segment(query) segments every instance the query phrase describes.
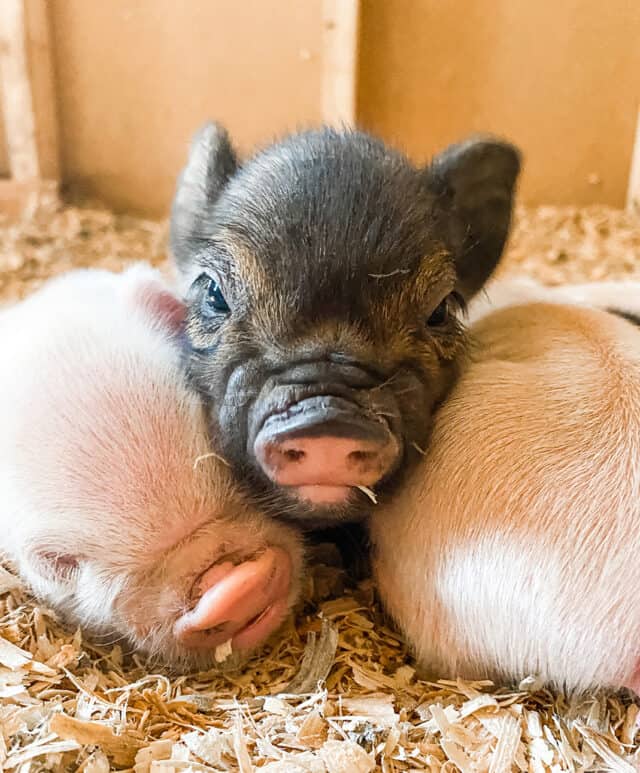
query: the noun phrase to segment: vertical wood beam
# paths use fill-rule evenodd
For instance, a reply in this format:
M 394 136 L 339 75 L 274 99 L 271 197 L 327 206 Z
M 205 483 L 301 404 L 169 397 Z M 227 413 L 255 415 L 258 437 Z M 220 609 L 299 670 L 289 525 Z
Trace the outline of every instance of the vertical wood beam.
M 635 140 L 632 155 L 627 196 L 627 210 L 640 214 L 640 107 L 637 118 Z
M 360 0 L 323 0 L 323 57 L 322 80 L 322 114 L 324 122 L 331 125 L 344 125 L 353 126 L 356 122 L 356 109 L 357 65 L 360 12 Z
M 20 214 L 29 203 L 45 193 L 49 200 L 56 199 L 60 173 L 58 129 L 55 98 L 53 61 L 49 29 L 47 0 L 0 0 L 0 79 L 2 83 L 2 112 L 5 131 L 10 178 L 0 181 L 0 205 L 4 213 Z

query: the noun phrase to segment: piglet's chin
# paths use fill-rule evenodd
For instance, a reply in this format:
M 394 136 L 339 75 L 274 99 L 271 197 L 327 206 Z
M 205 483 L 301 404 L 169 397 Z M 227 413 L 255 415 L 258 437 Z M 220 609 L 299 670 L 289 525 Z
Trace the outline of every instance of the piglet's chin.
M 332 505 L 347 504 L 352 499 L 353 493 L 353 488 L 349 486 L 339 485 L 302 485 L 304 486 L 293 487 L 292 490 L 298 498 L 312 504 L 323 505 Z

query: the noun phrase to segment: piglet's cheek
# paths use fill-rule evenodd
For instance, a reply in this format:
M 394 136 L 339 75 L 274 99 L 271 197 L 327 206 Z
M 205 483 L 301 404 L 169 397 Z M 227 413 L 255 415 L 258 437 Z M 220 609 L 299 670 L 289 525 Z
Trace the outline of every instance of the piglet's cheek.
M 635 669 L 629 681 L 624 685 L 628 688 L 632 690 L 640 697 L 640 657 L 636 664 Z

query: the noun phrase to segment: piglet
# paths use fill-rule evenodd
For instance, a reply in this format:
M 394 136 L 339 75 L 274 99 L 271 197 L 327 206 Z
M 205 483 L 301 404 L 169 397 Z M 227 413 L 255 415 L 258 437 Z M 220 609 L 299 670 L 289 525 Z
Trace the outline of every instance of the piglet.
M 209 453 L 208 429 L 201 402 L 184 378 L 178 340 L 185 309 L 152 268 L 140 264 L 120 275 L 98 270 L 75 271 L 51 282 L 24 302 L 1 312 L 0 343 L 4 364 L 0 378 L 0 546 L 35 592 L 70 620 L 110 639 L 124 639 L 140 650 L 176 666 L 206 665 L 233 650 L 237 658 L 261 644 L 283 622 L 298 594 L 303 549 L 295 532 L 246 505 L 223 462 Z
M 507 283 L 489 293 L 494 309 L 475 307 L 471 361 L 437 415 L 428 451 L 419 467 L 392 503 L 375 511 L 371 522 L 374 570 L 384 604 L 408 638 L 421 664 L 435 676 L 489 677 L 510 683 L 532 674 L 558 688 L 580 691 L 595 687 L 628 687 L 640 693 L 640 565 L 634 552 L 640 547 L 640 328 L 630 322 L 640 311 L 640 284 L 606 283 L 548 290 L 532 283 Z
M 214 442 L 241 481 L 249 480 L 276 515 L 309 530 L 365 519 L 377 494 L 382 498 L 392 495 L 428 440 L 432 412 L 447 392 L 468 342 L 460 313 L 497 267 L 509 229 L 521 154 L 513 145 L 495 137 L 475 136 L 442 151 L 426 166 L 416 167 L 406 156 L 365 133 L 327 128 L 295 133 L 241 161 L 224 127 L 209 123 L 197 133 L 177 185 L 171 220 L 171 247 L 189 309 L 187 329 L 189 373 L 207 405 Z

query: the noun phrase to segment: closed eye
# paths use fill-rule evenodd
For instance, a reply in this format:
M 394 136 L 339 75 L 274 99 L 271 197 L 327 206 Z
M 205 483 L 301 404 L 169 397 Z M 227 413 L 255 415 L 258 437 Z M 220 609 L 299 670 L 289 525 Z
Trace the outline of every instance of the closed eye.
M 35 555 L 36 563 L 39 569 L 42 573 L 60 582 L 70 582 L 74 581 L 79 571 L 80 563 L 79 557 L 74 555 L 57 552 L 50 550 L 40 550 Z

